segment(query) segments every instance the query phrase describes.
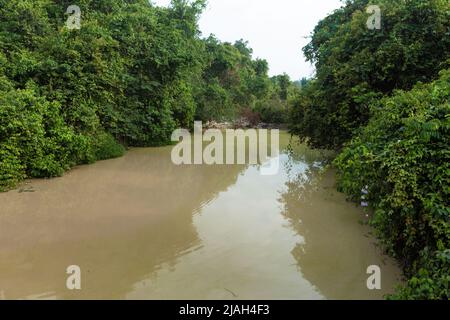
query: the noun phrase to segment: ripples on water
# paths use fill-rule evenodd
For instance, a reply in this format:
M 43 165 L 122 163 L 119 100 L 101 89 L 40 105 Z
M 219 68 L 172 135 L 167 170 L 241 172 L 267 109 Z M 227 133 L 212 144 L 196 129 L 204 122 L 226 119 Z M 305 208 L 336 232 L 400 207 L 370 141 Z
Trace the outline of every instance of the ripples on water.
M 261 176 L 257 166 L 174 166 L 170 160 L 171 148 L 133 149 L 125 157 L 76 168 L 61 178 L 50 180 L 33 180 L 29 182 L 35 192 L 20 193 L 16 190 L 0 195 L 0 298 L 113 299 L 381 299 L 398 282 L 399 272 L 391 260 L 382 255 L 369 234 L 370 229 L 360 224 L 365 214 L 334 190 L 334 173 L 330 170 L 320 173 L 330 154 L 312 151 L 290 140 L 288 134 L 281 134 L 280 174 L 273 176 Z M 80 265 L 82 272 L 82 291 L 68 291 L 65 286 L 67 265 Z M 383 291 L 369 291 L 366 287 L 366 268 L 373 264 L 381 266 Z

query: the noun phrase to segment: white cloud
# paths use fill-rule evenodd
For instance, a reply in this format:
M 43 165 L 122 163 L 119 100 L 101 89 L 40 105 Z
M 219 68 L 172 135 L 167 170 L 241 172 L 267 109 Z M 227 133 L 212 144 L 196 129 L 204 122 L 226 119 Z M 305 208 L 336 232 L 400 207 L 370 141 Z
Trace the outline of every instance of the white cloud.
M 200 28 L 204 36 L 214 33 L 220 40 L 232 42 L 241 38 L 248 40 L 254 51 L 254 57 L 266 58 L 269 62 L 271 75 L 279 74 L 286 72 L 294 79 L 312 75 L 314 69 L 304 58 L 302 48 L 309 42 L 307 38 L 313 30 L 316 24 L 328 14 L 341 6 L 340 0 L 209 0 L 208 6 L 200 21 Z M 169 4 L 171 0 L 153 0 L 155 4 L 165 6 Z

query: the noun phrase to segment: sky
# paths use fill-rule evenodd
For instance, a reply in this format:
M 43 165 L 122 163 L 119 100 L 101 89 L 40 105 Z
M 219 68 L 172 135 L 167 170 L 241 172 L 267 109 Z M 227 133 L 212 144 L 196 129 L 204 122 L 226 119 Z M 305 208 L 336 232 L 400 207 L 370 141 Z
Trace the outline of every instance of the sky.
M 294 81 L 304 77 L 311 77 L 314 73 L 314 68 L 304 57 L 302 49 L 309 41 L 308 37 L 318 22 L 334 10 L 341 6 L 340 0 L 209 0 L 208 5 L 199 22 L 203 37 L 213 34 L 222 41 L 233 42 L 240 39 L 247 40 L 254 53 L 255 58 L 265 58 L 269 63 L 271 76 L 286 72 Z M 166 6 L 170 4 L 170 0 L 152 0 L 156 5 Z

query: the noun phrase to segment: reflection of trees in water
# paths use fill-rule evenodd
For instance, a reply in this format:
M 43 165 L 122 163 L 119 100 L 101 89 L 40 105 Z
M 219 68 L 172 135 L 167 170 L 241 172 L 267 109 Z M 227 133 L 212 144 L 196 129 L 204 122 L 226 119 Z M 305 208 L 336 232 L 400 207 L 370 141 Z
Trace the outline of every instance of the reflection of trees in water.
M 299 144 L 296 139 L 292 138 L 288 145 L 284 149 L 284 153 L 286 158 L 283 162 L 283 167 L 288 179 L 285 184 L 287 190 L 291 190 L 290 194 L 296 194 L 299 198 L 305 197 L 306 192 L 313 189 L 313 185 L 316 181 L 319 173 L 323 171 L 330 162 L 332 158 L 332 153 L 327 151 L 319 150 L 313 150 L 309 148 L 304 144 Z M 283 199 L 280 201 L 284 203 Z
M 170 161 L 170 148 L 135 150 L 123 158 L 99 163 L 71 173 L 77 181 L 71 182 L 69 177 L 48 181 L 55 190 L 61 188 L 63 193 L 35 192 L 35 196 L 42 197 L 41 202 L 53 202 L 66 216 L 62 219 L 55 215 L 45 221 L 29 219 L 29 214 L 18 212 L 19 220 L 23 217 L 24 221 L 18 221 L 23 227 L 22 232 L 30 235 L 35 234 L 39 244 L 26 242 L 17 234 L 0 229 L 0 243 L 11 243 L 16 240 L 22 247 L 8 252 L 0 250 L 0 288 L 7 298 L 20 298 L 39 293 L 47 292 L 60 298 L 123 298 L 138 281 L 153 279 L 161 264 L 175 266 L 180 256 L 202 245 L 192 219 L 197 210 L 236 183 L 239 174 L 245 170 L 246 166 L 174 166 Z M 65 288 L 66 266 L 77 263 L 82 269 L 82 291 L 70 292 Z M 84 209 L 89 211 L 88 203 L 96 205 L 92 212 L 97 212 L 107 207 L 114 212 L 103 214 L 105 220 L 98 215 L 91 219 L 80 207 L 71 214 L 66 214 L 74 194 Z M 66 234 L 59 229 L 75 228 L 80 231 Z M 110 193 L 104 198 L 108 203 L 99 203 L 102 193 Z M 49 235 L 49 241 L 40 241 L 44 234 Z M 36 204 L 30 203 L 24 206 L 31 208 Z
M 297 263 L 299 270 L 309 282 L 316 286 L 325 297 L 336 299 L 359 298 L 367 296 L 367 289 L 365 285 L 365 269 L 377 255 L 368 253 L 369 250 L 376 251 L 369 244 L 360 227 L 355 221 L 355 215 L 359 214 L 358 209 L 345 201 L 345 197 L 334 190 L 334 170 L 322 170 L 327 161 L 321 162 L 320 155 L 313 153 L 300 154 L 292 149 L 285 167 L 288 177 L 284 190 L 279 199 L 283 209 L 282 213 L 293 230 L 303 237 L 304 241 L 296 245 L 291 252 Z
M 308 202 L 317 182 L 319 172 L 323 170 L 322 164 L 314 154 L 307 158 L 307 156 L 297 149 L 295 151 L 291 144 L 287 147 L 286 152 L 287 160 L 282 163 L 287 176 L 287 178 L 284 191 L 280 195 L 279 201 L 282 205 L 283 210 L 282 213 L 283 215 L 289 223 L 296 231 L 300 231 L 302 221 L 297 213 L 296 215 L 300 203 Z M 301 149 L 305 148 L 302 144 Z

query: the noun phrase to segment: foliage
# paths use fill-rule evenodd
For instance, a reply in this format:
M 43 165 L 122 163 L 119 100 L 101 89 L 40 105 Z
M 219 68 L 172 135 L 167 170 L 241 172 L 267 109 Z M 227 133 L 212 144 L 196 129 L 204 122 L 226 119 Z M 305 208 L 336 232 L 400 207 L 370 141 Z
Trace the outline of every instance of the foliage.
M 450 262 L 448 253 L 450 248 L 450 212 L 449 208 L 450 188 L 449 118 L 450 74 L 448 70 L 450 59 L 450 13 L 447 0 L 372 1 L 368 0 L 346 0 L 344 6 L 321 21 L 314 30 L 311 41 L 304 49 L 307 59 L 315 64 L 317 73 L 314 79 L 302 83 L 301 89 L 293 99 L 290 108 L 290 129 L 313 147 L 342 150 L 334 162 L 338 170 L 338 187 L 355 201 L 360 201 L 363 192 L 370 192 L 366 197 L 375 212 L 370 222 L 388 251 L 401 261 L 408 281 L 391 299 L 450 299 L 449 286 Z M 382 19 L 381 30 L 370 30 L 366 24 L 369 17 L 365 9 L 372 4 L 381 7 Z
M 124 155 L 126 149 L 122 145 L 118 144 L 114 138 L 109 134 L 104 132 L 95 136 L 92 143 L 95 151 L 95 156 L 94 154 L 96 160 L 103 160 L 120 157 Z
M 252 58 L 252 49 L 248 47 L 248 43 L 241 39 L 233 44 L 221 42 L 212 35 L 204 41 L 207 55 L 206 67 L 196 97 L 198 104 L 196 117 L 204 121 L 216 120 L 217 121 L 234 119 L 238 117 L 252 114 L 252 119 L 259 119 L 265 122 L 274 123 L 285 123 L 287 119 L 287 102 L 292 85 L 289 76 L 285 74 L 269 78 L 268 74 L 269 68 L 266 60 Z
M 246 109 L 254 110 L 256 103 L 267 100 L 274 89 L 269 77 L 267 60 L 252 59 L 252 50 L 245 41 L 240 40 L 233 44 L 220 42 L 213 36 L 201 40 L 197 20 L 205 5 L 205 0 L 173 0 L 170 7 L 157 7 L 145 0 L 81 0 L 77 2 L 81 12 L 81 29 L 70 30 L 65 24 L 70 15 L 64 13 L 72 2 L 49 0 L 0 0 L 0 144 L 0 189 L 9 189 L 24 177 L 47 177 L 58 176 L 74 165 L 120 156 L 124 153 L 124 146 L 158 146 L 168 144 L 173 130 L 180 127 L 191 128 L 195 120 L 219 120 L 236 118 Z
M 144 0 L 126 1 L 120 0 L 104 1 L 84 0 L 76 2 L 82 12 L 80 30 L 69 30 L 66 26 L 66 9 L 73 3 L 66 1 L 38 0 L 34 1 L 0 0 L 0 188 L 4 190 L 12 187 L 24 177 L 49 177 L 58 176 L 74 165 L 120 156 L 125 152 L 121 144 L 133 146 L 154 146 L 168 143 L 172 132 L 177 126 L 188 126 L 193 122 L 196 108 L 193 87 L 203 71 L 204 46 L 200 40 L 197 24 L 198 16 L 204 7 L 204 1 L 187 2 L 175 0 L 169 8 L 155 7 Z
M 256 102 L 255 109 L 260 115 L 261 121 L 265 123 L 282 124 L 287 122 L 287 116 L 288 114 L 286 101 L 281 100 L 276 97 L 272 97 L 271 99 L 267 99 Z
M 198 101 L 197 118 L 204 121 L 216 120 L 217 121 L 233 119 L 239 116 L 244 109 L 252 108 L 257 100 L 265 97 L 268 91 L 269 86 L 268 71 L 268 63 L 264 60 L 253 60 L 252 55 L 252 51 L 248 46 L 247 42 L 240 40 L 233 44 L 227 42 L 222 43 L 212 35 L 204 40 L 206 49 L 206 68 L 204 71 L 201 84 L 196 99 Z
M 409 279 L 406 286 L 400 288 L 396 294 L 389 297 L 389 299 L 406 300 L 418 300 L 431 299 L 436 300 L 443 299 L 448 300 L 450 297 L 449 293 L 450 281 L 450 272 L 449 268 L 450 262 L 450 250 L 445 250 L 443 251 L 437 251 L 434 256 L 427 254 L 424 255 L 420 264 L 423 266 L 411 279 Z
M 347 0 L 345 5 L 324 19 L 316 26 L 309 44 L 303 49 L 308 60 L 315 64 L 317 72 L 315 83 L 311 84 L 314 88 L 308 91 L 309 95 L 293 109 L 294 114 L 291 126 L 292 132 L 299 135 L 313 146 L 321 148 L 339 148 L 353 136 L 354 132 L 366 124 L 370 117 L 370 102 L 399 89 L 410 90 L 418 81 L 427 82 L 436 78 L 440 70 L 446 68 L 450 50 L 450 13 L 447 0 L 432 0 L 428 1 L 418 0 L 401 1 L 381 0 Z M 382 30 L 370 30 L 367 26 L 368 15 L 365 10 L 371 3 L 381 7 L 382 19 Z
M 66 125 L 61 115 L 60 105 L 56 102 L 50 102 L 36 93 L 36 85 L 30 81 L 24 89 L 11 89 L 0 92 L 0 144 L 1 148 L 0 185 L 1 190 L 12 186 L 25 176 L 42 177 L 49 177 L 58 176 L 74 164 L 87 162 L 89 158 L 87 138 L 78 134 L 71 128 Z
M 442 71 L 440 79 L 428 85 L 418 84 L 412 91 L 396 91 L 392 97 L 387 97 L 373 104 L 371 108 L 373 114 L 367 126 L 347 144 L 335 161 L 338 170 L 340 190 L 352 196 L 354 200 L 360 199 L 362 189 L 366 189 L 369 193 L 367 197 L 375 212 L 371 223 L 390 253 L 402 261 L 406 274 L 410 278 L 406 288 L 399 291 L 398 298 L 435 298 L 450 299 L 449 283 L 450 271 L 450 188 L 450 152 L 448 148 L 450 144 L 450 70 Z
M 81 30 L 69 30 L 65 24 L 68 16 L 63 14 L 71 3 L 64 1 L 39 0 L 35 1 L 0 0 L 0 188 L 4 190 L 13 186 L 24 177 L 49 177 L 58 176 L 74 165 L 123 155 L 124 149 L 117 141 L 127 145 L 146 146 L 167 143 L 174 128 L 192 122 L 195 110 L 192 93 L 191 75 L 202 72 L 201 58 L 202 46 L 198 38 L 197 17 L 204 5 L 201 0 L 188 5 L 183 1 L 174 1 L 170 8 L 159 8 L 151 6 L 147 1 L 100 1 L 86 0 L 78 2 L 82 13 Z

